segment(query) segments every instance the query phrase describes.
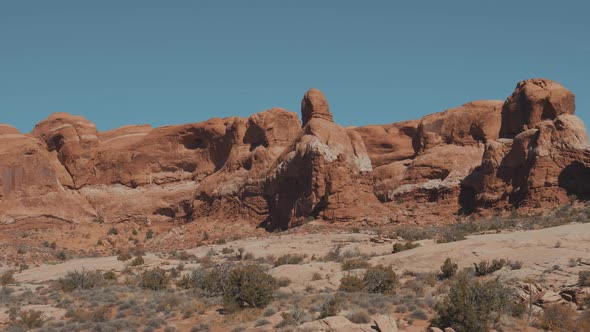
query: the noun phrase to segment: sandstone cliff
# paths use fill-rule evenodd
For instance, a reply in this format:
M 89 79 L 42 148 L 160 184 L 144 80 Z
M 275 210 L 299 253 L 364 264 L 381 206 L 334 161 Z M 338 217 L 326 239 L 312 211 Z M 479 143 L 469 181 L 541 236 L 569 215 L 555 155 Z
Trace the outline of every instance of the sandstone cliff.
M 52 219 L 75 223 L 103 220 L 109 222 L 138 221 L 142 222 L 185 221 L 243 222 L 272 229 L 286 229 L 313 219 L 378 223 L 397 222 L 436 222 L 452 220 L 453 214 L 519 207 L 534 209 L 565 203 L 571 194 L 584 199 L 590 195 L 590 149 L 584 125 L 575 115 L 575 95 L 559 84 L 545 79 L 530 79 L 518 83 L 514 93 L 504 101 L 473 101 L 462 106 L 426 116 L 421 119 L 383 125 L 345 128 L 335 122 L 326 97 L 318 89 L 311 89 L 304 95 L 301 105 L 302 123 L 295 113 L 275 108 L 247 117 L 215 118 L 199 123 L 153 128 L 147 125 L 128 126 L 100 133 L 88 119 L 63 113 L 53 114 L 38 124 L 30 134 L 23 134 L 8 125 L 0 125 L 0 223 L 25 222 L 30 219 Z

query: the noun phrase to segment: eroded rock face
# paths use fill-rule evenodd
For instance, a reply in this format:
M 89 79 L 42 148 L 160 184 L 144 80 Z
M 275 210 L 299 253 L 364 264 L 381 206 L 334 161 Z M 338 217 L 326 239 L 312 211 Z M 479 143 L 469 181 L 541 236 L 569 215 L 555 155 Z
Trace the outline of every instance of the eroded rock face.
M 352 128 L 352 130 L 360 134 L 363 140 L 373 167 L 377 167 L 413 157 L 415 153 L 412 144 L 412 139 L 416 133 L 419 121 L 416 120 L 412 121 L 407 121 L 385 125 L 374 125 Z
M 69 174 L 53 154 L 46 150 L 45 146 L 38 140 L 32 137 L 16 133 L 17 131 L 5 127 L 0 137 L 0 223 L 10 223 L 35 217 L 44 216 L 71 222 L 88 220 L 94 212 L 87 202 L 75 191 L 67 190 L 64 186 L 72 186 L 73 182 Z
M 372 192 L 372 183 L 370 174 L 372 166 L 361 137 L 357 132 L 348 130 L 332 122 L 326 107 L 322 117 L 311 117 L 303 127 L 303 131 L 272 165 L 267 174 L 264 186 L 264 194 L 268 202 L 269 216 L 265 223 L 268 228 L 286 229 L 308 217 L 321 218 L 332 221 L 341 220 L 353 220 L 369 213 L 369 209 L 378 202 Z M 309 96 L 318 95 L 317 90 L 310 90 L 306 95 L 302 104 L 302 114 L 305 120 L 308 111 L 306 100 Z
M 310 220 L 376 222 L 437 222 L 454 219 L 453 214 L 491 208 L 533 207 L 564 203 L 569 195 L 590 198 L 590 150 L 584 124 L 574 114 L 574 95 L 558 83 L 543 79 L 532 79 L 519 83 L 514 93 L 505 101 L 476 101 L 416 120 L 390 124 L 345 128 L 334 123 L 326 98 L 318 89 L 309 89 L 301 103 L 301 123 L 296 113 L 275 107 L 248 117 L 213 118 L 203 122 L 154 128 L 147 125 L 127 126 L 100 133 L 87 119 L 62 113 L 53 114 L 37 125 L 31 134 L 22 134 L 9 125 L 0 125 L 0 221 L 5 223 L 36 218 L 51 218 L 75 223 L 98 218 L 107 222 L 211 221 L 216 222 L 238 221 L 273 229 L 285 229 Z
M 415 151 L 418 153 L 437 146 L 451 144 L 463 146 L 475 145 L 497 139 L 501 121 L 501 112 L 502 102 L 493 100 L 485 100 L 471 102 L 459 107 L 447 110 L 446 111 L 425 116 L 420 122 L 413 142 Z

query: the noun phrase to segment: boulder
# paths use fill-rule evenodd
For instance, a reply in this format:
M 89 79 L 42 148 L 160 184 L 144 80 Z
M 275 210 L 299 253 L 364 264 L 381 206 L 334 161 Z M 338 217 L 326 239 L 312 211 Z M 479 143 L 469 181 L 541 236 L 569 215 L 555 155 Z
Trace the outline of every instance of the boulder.
M 296 331 L 331 331 L 354 332 L 370 332 L 372 329 L 359 325 L 355 324 L 350 321 L 346 318 L 342 316 L 331 316 L 318 320 L 304 323 L 297 327 Z
M 399 330 L 398 329 L 395 318 L 388 316 L 379 314 L 372 317 L 373 320 L 376 327 L 378 331 L 383 332 L 396 332 Z
M 500 131 L 500 137 L 505 138 L 513 138 L 521 132 L 536 127 L 541 121 L 548 120 L 553 120 L 560 115 L 565 114 L 574 114 L 575 110 L 575 95 L 570 91 L 558 83 L 547 79 L 539 78 L 534 78 L 519 82 L 511 96 L 507 98 L 502 108 L 502 123 Z

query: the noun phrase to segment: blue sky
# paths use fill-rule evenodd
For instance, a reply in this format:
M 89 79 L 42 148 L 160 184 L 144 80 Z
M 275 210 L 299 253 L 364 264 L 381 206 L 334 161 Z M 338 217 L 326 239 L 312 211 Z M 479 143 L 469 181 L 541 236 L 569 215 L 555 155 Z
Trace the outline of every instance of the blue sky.
M 519 80 L 534 77 L 553 78 L 577 94 L 577 114 L 590 123 L 590 35 L 589 4 L 585 1 L 318 1 L 154 1 L 150 0 L 42 1 L 0 1 L 0 123 L 9 123 L 26 132 L 52 112 L 63 111 L 85 116 L 104 130 L 127 124 L 147 123 L 157 125 L 197 122 L 216 116 L 245 116 L 273 107 L 283 107 L 298 113 L 302 96 L 309 87 L 320 88 L 327 96 L 336 122 L 345 125 L 387 123 L 416 118 L 478 99 L 506 99 Z

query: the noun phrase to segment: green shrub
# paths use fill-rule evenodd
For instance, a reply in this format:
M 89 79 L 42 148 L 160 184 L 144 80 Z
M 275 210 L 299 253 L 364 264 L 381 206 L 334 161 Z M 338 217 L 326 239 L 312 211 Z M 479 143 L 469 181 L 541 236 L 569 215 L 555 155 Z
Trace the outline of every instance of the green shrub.
M 353 259 L 349 259 L 343 262 L 341 265 L 342 270 L 347 271 L 357 269 L 364 269 L 370 267 L 370 263 L 367 260 L 359 258 L 355 258 Z
M 353 293 L 358 292 L 362 292 L 366 291 L 364 283 L 362 279 L 354 275 L 347 275 L 343 277 L 342 277 L 340 281 L 339 291 L 340 290 L 346 292 Z
M 149 229 L 148 229 L 146 233 L 146 239 L 152 239 L 154 235 L 154 234 L 153 230 Z
M 506 265 L 506 261 L 504 259 L 496 260 L 498 259 L 493 259 L 491 263 L 485 260 L 481 261 L 478 263 L 474 263 L 475 271 L 475 275 L 478 276 L 484 276 L 492 273 L 501 269 Z
M 290 264 L 294 265 L 299 264 L 303 262 L 304 258 L 302 255 L 290 254 L 285 254 L 285 255 L 278 257 L 275 262 L 274 265 L 276 267 L 283 265 L 287 265 Z
M 259 308 L 263 308 L 271 302 L 273 292 L 276 287 L 276 280 L 270 275 L 259 265 L 253 264 L 232 269 L 227 280 L 228 284 L 223 290 L 223 296 L 226 306 L 236 306 L 240 308 L 248 307 Z
M 164 289 L 167 287 L 169 280 L 167 276 L 165 271 L 159 268 L 155 268 L 153 269 L 147 270 L 142 273 L 139 284 L 141 287 L 157 291 Z
M 194 286 L 199 288 L 204 296 L 209 297 L 222 296 L 225 292 L 225 288 L 228 287 L 230 274 L 234 266 L 230 264 L 223 264 L 215 266 L 208 270 L 202 269 L 194 270 L 191 275 L 191 281 Z
M 420 246 L 420 244 L 412 242 L 408 242 L 404 243 L 395 243 L 393 246 L 392 253 L 397 253 L 403 251 L 412 249 Z
M 97 287 L 104 285 L 104 280 L 103 276 L 100 271 L 89 271 L 83 269 L 82 271 L 78 271 L 68 272 L 65 277 L 59 279 L 58 282 L 59 287 L 64 291 L 69 292 L 78 289 L 89 289 Z
M 437 317 L 433 320 L 432 325 L 437 326 L 451 327 L 458 332 L 487 332 L 493 323 L 497 322 L 502 312 L 510 308 L 510 292 L 502 285 L 498 279 L 481 282 L 466 272 L 460 272 L 453 280 L 450 287 L 448 296 L 436 306 Z
M 393 270 L 391 266 L 387 267 L 380 265 L 367 269 L 363 278 L 363 282 L 366 290 L 370 293 L 392 293 L 398 285 L 399 281 L 398 277 Z
M 118 230 L 114 227 L 112 227 L 108 230 L 107 235 L 118 235 Z
M 7 271 L 6 271 L 0 275 L 0 285 L 4 286 L 15 282 L 14 273 L 14 271 L 10 270 Z
M 450 278 L 455 275 L 458 269 L 458 265 L 455 263 L 449 258 L 447 258 L 444 262 L 440 269 L 441 271 L 441 277 L 442 279 L 446 279 Z

